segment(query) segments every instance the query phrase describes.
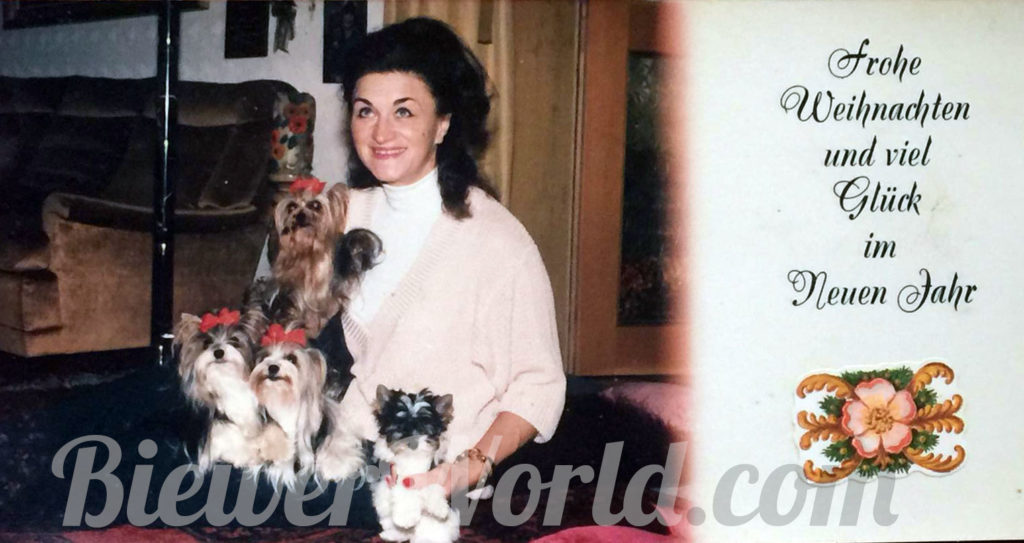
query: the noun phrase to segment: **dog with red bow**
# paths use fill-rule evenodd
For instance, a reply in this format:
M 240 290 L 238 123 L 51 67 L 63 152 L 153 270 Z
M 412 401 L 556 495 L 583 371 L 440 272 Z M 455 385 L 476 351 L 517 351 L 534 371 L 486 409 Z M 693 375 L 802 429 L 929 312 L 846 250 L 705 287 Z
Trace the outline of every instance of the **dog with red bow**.
M 255 469 L 265 462 L 267 444 L 282 440 L 272 429 L 268 432 L 260 412 L 256 396 L 248 385 L 253 361 L 253 344 L 266 326 L 266 321 L 257 299 L 261 294 L 250 292 L 243 311 L 223 309 L 216 313 L 206 313 L 201 317 L 183 313 L 174 331 L 174 342 L 178 352 L 178 372 L 183 393 L 196 411 L 205 419 L 205 429 L 199 439 L 197 464 L 202 471 L 208 471 L 215 462 L 226 462 L 241 468 Z
M 346 185 L 338 184 L 325 191 L 325 184 L 314 177 L 296 179 L 291 185 L 288 195 L 276 205 L 274 216 L 276 239 L 271 251 L 273 276 L 280 290 L 275 298 L 272 319 L 282 322 L 299 322 L 311 337 L 317 337 L 329 319 L 342 310 L 354 285 L 366 270 L 373 266 L 381 251 L 381 240 L 369 230 L 357 229 L 345 233 L 348 193 Z
M 302 328 L 291 326 L 286 328 L 279 324 L 271 324 L 261 342 L 263 347 L 256 358 L 256 363 L 249 378 L 249 384 L 265 416 L 268 425 L 278 427 L 286 438 L 283 448 L 275 450 L 276 460 L 267 462 L 263 469 L 272 483 L 292 488 L 299 479 L 313 476 L 319 481 L 339 481 L 356 474 L 365 464 L 361 442 L 355 435 L 340 424 L 339 404 L 325 395 L 327 363 L 322 353 L 316 349 L 307 347 L 305 332 Z

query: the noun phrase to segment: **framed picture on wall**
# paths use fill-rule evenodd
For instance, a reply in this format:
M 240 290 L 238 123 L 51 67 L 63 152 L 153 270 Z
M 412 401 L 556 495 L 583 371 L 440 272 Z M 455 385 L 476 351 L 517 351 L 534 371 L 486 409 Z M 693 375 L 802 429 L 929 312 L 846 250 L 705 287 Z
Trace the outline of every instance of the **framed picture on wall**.
M 267 57 L 270 10 L 269 2 L 260 0 L 250 0 L 248 1 L 231 1 L 227 3 L 225 21 L 225 59 L 240 58 Z
M 344 64 L 345 53 L 354 41 L 367 34 L 367 2 L 363 0 L 329 0 L 323 3 L 324 21 L 323 83 L 340 83 Z

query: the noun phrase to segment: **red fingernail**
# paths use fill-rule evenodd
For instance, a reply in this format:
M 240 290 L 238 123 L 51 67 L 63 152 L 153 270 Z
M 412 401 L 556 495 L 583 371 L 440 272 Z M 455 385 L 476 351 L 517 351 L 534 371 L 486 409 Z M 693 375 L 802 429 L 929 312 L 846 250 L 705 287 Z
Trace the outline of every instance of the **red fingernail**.
M 402 483 L 404 487 L 409 488 L 411 487 L 413 483 L 412 479 L 407 477 L 402 480 Z

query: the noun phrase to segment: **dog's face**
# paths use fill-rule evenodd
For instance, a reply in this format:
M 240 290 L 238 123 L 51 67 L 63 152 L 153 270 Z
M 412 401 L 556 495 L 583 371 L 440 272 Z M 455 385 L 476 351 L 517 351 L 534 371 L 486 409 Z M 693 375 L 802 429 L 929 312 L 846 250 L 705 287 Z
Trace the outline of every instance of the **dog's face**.
M 425 389 L 415 393 L 408 393 L 401 390 L 392 390 L 380 384 L 377 390 L 375 415 L 381 435 L 385 438 L 389 448 L 397 454 L 405 450 L 420 450 L 423 446 L 435 451 L 452 418 L 452 396 L 448 394 L 439 397 Z
M 257 355 L 257 361 L 249 379 L 250 385 L 262 405 L 270 409 L 286 409 L 297 408 L 304 403 L 319 403 L 322 398 L 322 392 L 326 375 L 326 363 L 322 353 L 315 349 L 307 348 L 295 343 L 285 342 L 270 345 Z
M 178 370 L 185 393 L 193 400 L 212 406 L 223 399 L 227 391 L 236 389 L 238 383 L 245 383 L 249 377 L 253 359 L 253 350 L 250 335 L 251 331 L 242 323 L 228 324 L 218 324 L 203 331 L 200 317 L 183 313 L 175 330 L 175 343 L 180 349 Z
M 347 201 L 347 188 L 341 183 L 318 195 L 308 189 L 292 192 L 278 203 L 275 209 L 275 226 L 282 250 L 321 250 L 321 246 L 334 240 L 343 233 L 346 221 Z

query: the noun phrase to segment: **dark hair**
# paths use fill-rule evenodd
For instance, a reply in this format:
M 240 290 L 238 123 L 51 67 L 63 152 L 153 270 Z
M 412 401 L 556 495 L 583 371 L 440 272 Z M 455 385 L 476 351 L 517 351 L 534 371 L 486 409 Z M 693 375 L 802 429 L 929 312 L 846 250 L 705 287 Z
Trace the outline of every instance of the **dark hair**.
M 447 24 L 428 18 L 414 18 L 388 26 L 365 36 L 347 53 L 342 79 L 345 100 L 351 113 L 356 84 L 362 76 L 372 73 L 402 72 L 416 75 L 423 80 L 434 97 L 437 115 L 451 115 L 448 132 L 436 151 L 440 190 L 445 210 L 458 219 L 471 216 L 466 200 L 470 186 L 478 186 L 494 198 L 498 195 L 479 170 L 477 161 L 487 147 L 489 140 L 486 124 L 491 102 L 486 90 L 487 76 L 479 60 Z M 356 189 L 381 185 L 360 160 L 349 137 L 349 185 Z

